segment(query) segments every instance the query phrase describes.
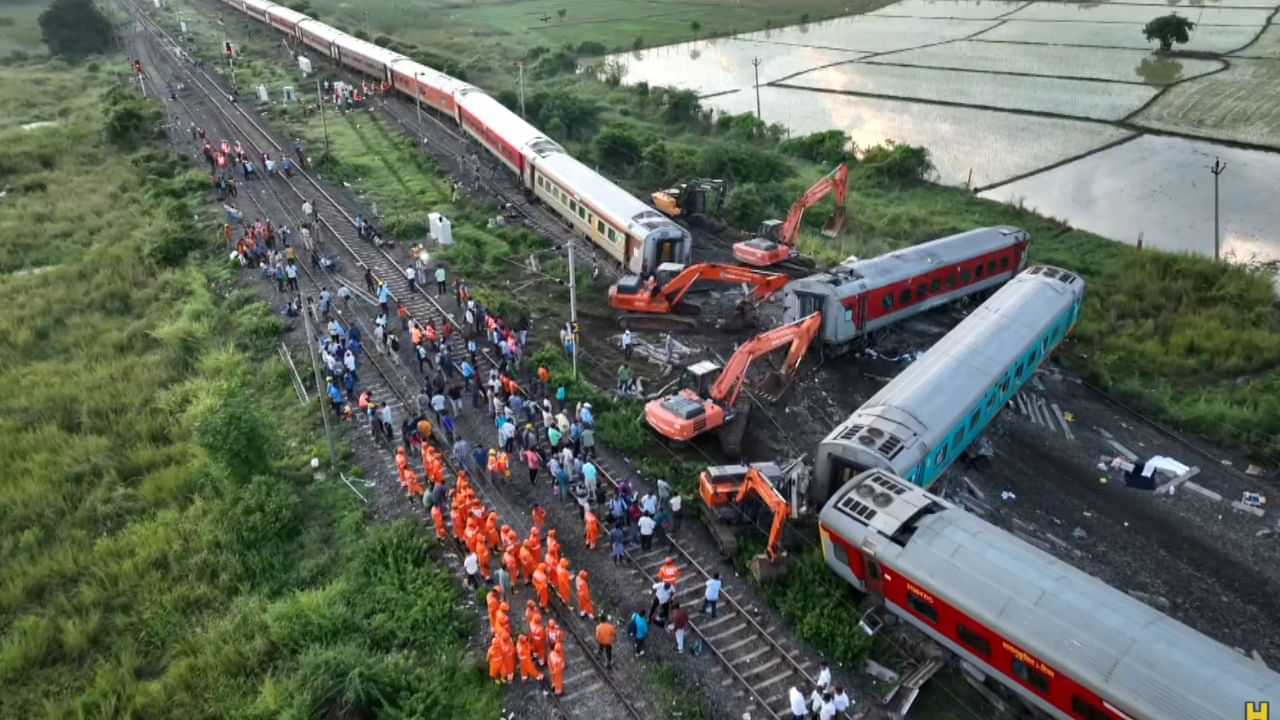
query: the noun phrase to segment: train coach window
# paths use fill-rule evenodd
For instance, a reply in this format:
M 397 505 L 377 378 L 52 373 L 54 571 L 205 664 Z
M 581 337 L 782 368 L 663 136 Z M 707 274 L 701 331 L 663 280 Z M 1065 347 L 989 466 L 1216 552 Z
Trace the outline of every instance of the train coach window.
M 1000 259 L 1000 268 L 1003 270 L 1008 269 L 1009 265 L 1009 256 L 1005 256 Z
M 960 642 L 979 655 L 985 658 L 989 658 L 991 653 L 990 644 L 986 639 L 962 624 L 957 624 L 957 637 Z
M 1108 715 L 1090 702 L 1078 696 L 1073 696 L 1071 708 L 1073 715 L 1080 720 L 1110 720 Z
M 969 269 L 963 269 L 960 274 L 960 283 L 963 285 L 967 285 L 971 279 L 971 275 Z
M 842 564 L 846 566 L 850 566 L 848 554 L 844 546 L 837 542 L 831 542 L 830 545 L 833 557 Z
M 894 305 L 894 299 L 892 293 L 887 293 L 883 298 L 883 306 L 885 310 L 891 310 Z
M 916 287 L 916 296 L 917 300 L 922 300 L 926 297 L 928 293 L 926 285 L 922 284 Z
M 872 580 L 880 580 L 880 568 L 878 562 L 868 559 L 866 567 L 868 578 Z
M 993 260 L 988 263 L 986 267 L 988 274 L 993 274 L 996 270 L 996 262 Z
M 931 283 L 930 288 L 931 292 L 937 293 L 941 286 L 941 280 L 937 278 L 934 278 Z
M 579 207 L 576 202 L 577 201 L 570 200 L 569 203 L 570 210 L 573 212 L 579 212 Z
M 908 604 L 913 611 L 924 617 L 934 624 L 938 623 L 938 618 L 936 609 L 914 594 L 908 593 L 907 598 Z
M 952 289 L 956 287 L 957 283 L 957 275 L 953 273 L 947 277 L 946 281 L 946 285 L 948 289 Z
M 978 263 L 975 268 L 974 271 L 975 276 L 977 279 L 981 279 L 983 275 L 984 271 L 984 266 L 980 263 Z
M 601 221 L 597 220 L 596 224 L 597 230 L 601 235 L 605 235 L 605 224 Z
M 934 459 L 934 465 L 939 466 L 942 464 L 947 456 L 948 447 L 945 443 L 936 453 Z
M 577 212 L 581 219 L 586 219 L 587 213 L 585 206 L 578 205 Z
M 901 291 L 899 298 L 899 304 L 903 306 L 910 304 L 912 296 L 910 288 Z
M 1050 686 L 1050 679 L 1044 674 L 1032 668 L 1018 659 L 1014 659 L 1011 664 L 1012 670 L 1014 675 L 1028 684 L 1034 689 L 1043 694 L 1048 694 Z

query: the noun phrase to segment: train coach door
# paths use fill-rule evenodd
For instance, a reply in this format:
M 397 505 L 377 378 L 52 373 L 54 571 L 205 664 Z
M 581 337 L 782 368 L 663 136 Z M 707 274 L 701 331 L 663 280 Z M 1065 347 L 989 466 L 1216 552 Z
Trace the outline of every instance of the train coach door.
M 865 586 L 868 593 L 877 598 L 883 598 L 884 579 L 882 569 L 874 554 L 874 549 L 866 543 L 857 550 L 863 554 L 865 573 Z

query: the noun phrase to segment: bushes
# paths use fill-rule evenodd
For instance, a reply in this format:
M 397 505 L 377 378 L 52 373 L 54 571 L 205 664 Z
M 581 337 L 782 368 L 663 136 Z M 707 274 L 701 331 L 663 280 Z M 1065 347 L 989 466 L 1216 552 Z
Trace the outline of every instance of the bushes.
M 776 183 L 789 177 L 794 173 L 793 168 L 780 155 L 770 150 L 762 150 L 746 143 L 734 142 L 708 144 L 699 155 L 701 171 L 705 176 L 728 178 L 737 183 Z
M 871 178 L 880 184 L 893 187 L 902 187 L 920 183 L 929 177 L 934 169 L 927 149 L 923 147 L 900 144 L 888 140 L 885 144 L 872 146 L 865 150 L 861 159 L 864 175 Z
M 133 150 L 146 143 L 162 139 L 163 135 L 162 123 L 165 117 L 158 105 L 152 101 L 129 96 L 126 91 L 118 87 L 109 94 L 109 103 L 105 130 L 107 138 L 115 145 L 126 151 Z
M 603 166 L 615 172 L 624 171 L 628 168 L 634 168 L 641 159 L 642 155 L 642 147 L 640 139 L 632 132 L 622 127 L 608 127 L 596 136 L 595 143 L 596 155 Z
M 782 141 L 779 145 L 779 151 L 787 155 L 826 166 L 834 165 L 850 159 L 854 148 L 851 140 L 845 132 L 840 130 L 824 131 Z

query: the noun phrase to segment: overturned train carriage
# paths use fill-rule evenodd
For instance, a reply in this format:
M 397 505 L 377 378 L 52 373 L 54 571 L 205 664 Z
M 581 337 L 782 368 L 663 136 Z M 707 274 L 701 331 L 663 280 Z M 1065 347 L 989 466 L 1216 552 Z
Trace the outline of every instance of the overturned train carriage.
M 867 401 L 820 443 L 810 490 L 813 503 L 822 504 L 834 490 L 865 469 L 880 468 L 927 488 L 957 459 L 1060 342 L 1078 319 L 1084 295 L 1084 281 L 1071 272 L 1048 266 L 1035 266 L 1014 278 Z

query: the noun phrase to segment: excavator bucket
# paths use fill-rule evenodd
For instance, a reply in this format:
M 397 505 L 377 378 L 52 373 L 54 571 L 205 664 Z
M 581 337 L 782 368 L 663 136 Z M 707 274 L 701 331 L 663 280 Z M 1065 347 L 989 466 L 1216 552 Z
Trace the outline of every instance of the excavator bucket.
M 754 556 L 750 563 L 750 571 L 754 579 L 760 583 L 773 582 L 784 578 L 788 571 L 788 558 L 786 554 L 781 554 L 775 559 L 771 560 L 767 555 L 762 553 Z
M 836 238 L 844 228 L 846 223 L 846 208 L 842 205 L 838 205 L 835 212 L 832 217 L 824 226 L 821 231 L 822 235 L 829 238 Z

